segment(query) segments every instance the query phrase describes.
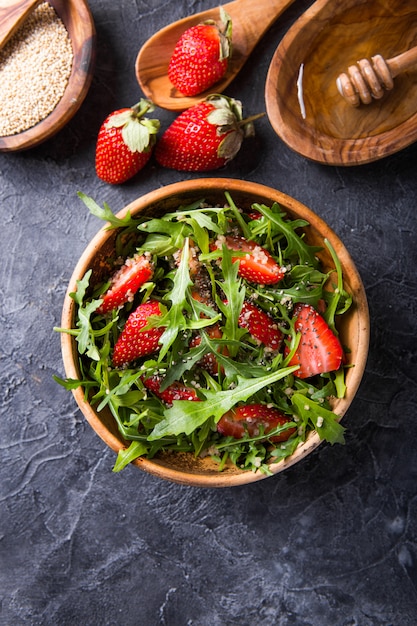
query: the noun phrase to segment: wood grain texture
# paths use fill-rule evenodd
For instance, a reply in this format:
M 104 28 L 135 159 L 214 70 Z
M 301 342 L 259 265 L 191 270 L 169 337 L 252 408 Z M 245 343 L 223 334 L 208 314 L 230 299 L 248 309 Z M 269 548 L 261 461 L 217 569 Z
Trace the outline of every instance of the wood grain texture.
M 187 108 L 205 99 L 210 92 L 222 93 L 241 69 L 258 42 L 269 28 L 282 13 L 295 0 L 259 0 L 255 2 L 251 0 L 236 0 L 222 6 L 232 18 L 232 42 L 233 50 L 227 73 L 224 78 L 207 91 L 192 97 L 185 97 L 177 91 L 168 78 L 168 67 L 175 45 L 185 30 L 190 27 L 208 19 L 219 21 L 219 6 L 182 19 L 167 26 L 156 33 L 146 42 L 139 52 L 136 61 L 136 73 L 137 79 L 146 97 L 162 108 L 179 111 Z
M 49 0 L 64 24 L 71 40 L 73 51 L 73 64 L 69 82 L 62 98 L 52 113 L 39 123 L 31 128 L 21 133 L 0 138 L 0 152 L 24 150 L 34 147 L 57 133 L 74 115 L 81 105 L 89 89 L 93 74 L 95 55 L 95 44 L 96 36 L 94 22 L 86 0 Z
M 395 88 L 370 105 L 354 108 L 344 101 L 337 90 L 336 79 L 345 68 L 359 60 L 379 53 L 386 58 L 393 57 L 417 45 L 417 7 L 412 0 L 345 0 L 336 4 L 325 0 L 318 0 L 297 21 L 287 33 L 276 50 L 268 72 L 265 93 L 268 117 L 275 131 L 290 148 L 312 160 L 333 165 L 353 165 L 374 161 L 404 148 L 417 139 L 417 71 L 411 69 L 398 76 Z M 305 109 L 305 119 L 301 114 L 297 80 L 303 66 L 302 96 Z
M 28 16 L 42 0 L 2 0 L 0 7 L 0 50 L 10 38 L 18 29 Z

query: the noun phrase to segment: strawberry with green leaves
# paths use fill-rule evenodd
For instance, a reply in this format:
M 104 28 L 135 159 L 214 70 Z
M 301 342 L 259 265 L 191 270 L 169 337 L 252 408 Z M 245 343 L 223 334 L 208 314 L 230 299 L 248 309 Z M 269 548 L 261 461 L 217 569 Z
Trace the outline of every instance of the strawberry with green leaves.
M 203 101 L 182 112 L 166 130 L 156 145 L 155 156 L 158 163 L 165 167 L 182 171 L 190 171 L 203 172 L 217 169 L 222 167 L 234 158 L 240 149 L 244 138 L 253 134 L 254 130 L 252 121 L 259 115 L 244 120 L 242 116 L 242 106 L 239 101 L 220 95 L 213 94 Z
M 231 37 L 232 33 L 232 23 L 229 15 L 220 7 L 221 24 L 216 24 L 212 19 L 189 28 L 182 34 L 175 47 L 168 68 L 168 76 L 173 85 L 185 96 L 194 96 L 207 90 L 224 76 L 227 70 L 232 47 Z
M 331 372 L 339 369 L 342 363 L 343 357 L 343 349 L 338 338 L 333 332 L 323 317 L 317 312 L 313 306 L 299 303 L 294 308 L 294 331 L 301 334 L 298 346 L 288 365 L 300 365 L 299 369 L 294 372 L 294 375 L 302 379 L 311 377 L 319 374 Z M 290 352 L 290 347 L 286 345 L 285 352 L 286 357 Z
M 240 439 L 246 434 L 251 437 L 259 436 L 260 428 L 263 428 L 263 433 L 267 436 L 269 432 L 278 427 L 283 426 L 292 420 L 276 408 L 265 404 L 254 403 L 239 406 L 231 409 L 222 416 L 217 424 L 217 431 L 224 436 Z M 296 427 L 288 427 L 278 434 L 271 436 L 270 440 L 276 443 L 286 441 L 290 436 L 296 432 Z
M 141 170 L 150 159 L 160 126 L 159 120 L 145 117 L 146 113 L 155 110 L 153 105 L 149 100 L 141 99 L 139 103 L 133 107 L 120 109 L 110 114 L 103 123 L 99 131 L 96 147 L 95 164 L 97 176 L 104 181 L 111 184 L 120 184 L 131 178 Z
M 144 328 L 148 325 L 149 317 L 162 315 L 159 302 L 155 300 L 150 300 L 141 304 L 130 314 L 122 331 L 114 347 L 112 362 L 115 367 L 122 367 L 132 362 L 141 357 L 157 352 L 161 348 L 160 339 L 165 329 L 161 327 Z

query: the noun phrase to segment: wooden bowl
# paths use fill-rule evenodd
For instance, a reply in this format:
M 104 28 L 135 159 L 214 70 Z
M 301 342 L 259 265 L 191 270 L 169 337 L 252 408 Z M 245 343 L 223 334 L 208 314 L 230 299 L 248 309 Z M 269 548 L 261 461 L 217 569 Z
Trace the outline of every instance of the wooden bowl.
M 95 42 L 96 36 L 94 22 L 86 0 L 48 0 L 64 24 L 71 40 L 73 51 L 73 66 L 67 87 L 61 99 L 55 109 L 42 121 L 25 131 L 14 135 L 0 137 L 0 151 L 5 152 L 29 149 L 38 145 L 54 135 L 75 115 L 82 103 L 88 91 L 92 80 L 95 55 Z
M 385 93 L 382 99 L 356 108 L 347 103 L 338 92 L 336 82 L 337 76 L 359 60 L 379 53 L 387 60 L 417 45 L 417 9 L 414 0 L 344 0 L 340 2 L 318 0 L 299 18 L 283 38 L 274 55 L 267 76 L 265 93 L 267 113 L 272 126 L 278 135 L 291 149 L 312 160 L 331 165 L 353 165 L 371 162 L 401 150 L 417 140 L 417 70 L 409 71 L 395 78 L 393 89 Z M 302 114 L 303 104 L 305 108 L 305 119 Z M 302 67 L 302 80 L 298 79 Z
M 138 198 L 117 214 L 122 218 L 129 210 L 132 216 L 141 213 L 153 216 L 176 210 L 180 204 L 186 204 L 202 198 L 214 203 L 224 203 L 224 192 L 228 190 L 237 204 L 243 208 L 249 208 L 254 201 L 270 206 L 274 202 L 280 203 L 290 219 L 299 218 L 307 220 L 311 225 L 306 230 L 306 238 L 309 244 L 323 246 L 323 239 L 328 238 L 337 253 L 343 268 L 346 289 L 353 295 L 354 303 L 349 312 L 344 315 L 339 329 L 342 343 L 350 347 L 348 359 L 355 366 L 346 370 L 347 393 L 345 398 L 334 401 L 333 410 L 341 417 L 345 414 L 356 393 L 364 371 L 367 357 L 369 336 L 369 323 L 367 302 L 363 284 L 352 260 L 343 244 L 328 225 L 312 211 L 294 199 L 277 190 L 258 184 L 246 181 L 222 178 L 210 178 L 179 182 L 158 189 Z M 233 466 L 228 467 L 222 472 L 218 472 L 218 467 L 210 458 L 196 459 L 191 453 L 171 454 L 152 459 L 140 458 L 134 461 L 134 465 L 149 473 L 178 483 L 203 487 L 225 487 L 250 483 L 266 477 L 259 472 L 242 471 Z M 99 276 L 103 264 L 114 249 L 115 230 L 106 230 L 104 226 L 91 241 L 80 258 L 71 277 L 64 303 L 62 315 L 62 327 L 66 329 L 74 328 L 76 304 L 68 294 L 76 290 L 76 281 L 81 279 L 87 270 L 93 269 L 93 278 Z M 115 452 L 128 445 L 123 439 L 109 410 L 104 410 L 99 413 L 85 400 L 82 387 L 73 391 L 76 402 L 90 425 L 109 447 Z M 62 332 L 62 352 L 66 377 L 74 379 L 80 379 L 79 360 L 74 336 Z M 320 440 L 316 432 L 312 431 L 306 440 L 293 455 L 278 463 L 269 465 L 273 474 L 283 471 L 302 459 L 319 445 Z M 324 267 L 333 267 L 329 251 L 325 248 L 320 254 Z

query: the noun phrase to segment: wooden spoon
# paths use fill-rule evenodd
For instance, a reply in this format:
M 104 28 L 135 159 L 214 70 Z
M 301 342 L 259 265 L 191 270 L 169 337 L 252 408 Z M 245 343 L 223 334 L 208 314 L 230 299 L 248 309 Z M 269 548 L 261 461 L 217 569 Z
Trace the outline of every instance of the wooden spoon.
M 267 30 L 294 0 L 236 0 L 222 6 L 232 19 L 232 37 L 233 53 L 226 76 L 209 90 L 194 97 L 185 97 L 176 90 L 168 78 L 168 65 L 176 43 L 186 29 L 208 19 L 219 21 L 219 7 L 204 11 L 182 19 L 167 26 L 156 33 L 143 45 L 136 59 L 136 73 L 137 79 L 146 97 L 162 108 L 178 111 L 183 110 L 202 100 L 210 93 L 221 93 L 230 83 L 241 69 L 258 42 Z
M 42 0 L 2 0 L 0 7 L 0 49 L 5 45 L 10 38 L 18 29 L 23 23 L 27 17 L 36 7 Z
M 391 90 L 394 85 L 393 79 L 401 73 L 410 69 L 417 68 L 417 46 L 407 51 L 390 59 L 385 60 L 382 55 L 378 55 L 372 56 L 370 60 L 366 59 L 361 59 L 356 64 L 349 66 L 347 71 L 340 74 L 336 80 L 336 84 L 339 92 L 346 101 L 353 106 L 372 103 L 372 99 L 380 99 L 384 94 L 384 90 Z
M 409 50 L 417 45 L 417 4 L 415 0 L 344 0 L 336 2 L 330 0 L 316 0 L 290 28 L 280 42 L 271 61 L 266 80 L 265 98 L 267 114 L 271 125 L 281 139 L 291 148 L 305 157 L 321 163 L 335 165 L 356 165 L 371 162 L 394 153 L 417 140 L 417 84 L 415 72 L 404 72 L 396 78 L 396 86 L 381 99 L 375 101 L 372 106 L 354 107 L 348 105 L 338 92 L 336 79 L 343 70 L 358 59 L 367 58 L 377 49 L 388 59 L 394 56 L 398 50 Z

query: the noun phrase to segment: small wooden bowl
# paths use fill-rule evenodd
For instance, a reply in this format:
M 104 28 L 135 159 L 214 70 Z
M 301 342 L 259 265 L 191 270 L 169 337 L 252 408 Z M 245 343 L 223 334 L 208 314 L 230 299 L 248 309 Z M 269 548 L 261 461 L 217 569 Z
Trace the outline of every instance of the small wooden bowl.
M 25 131 L 14 135 L 0 137 L 0 152 L 25 150 L 38 145 L 51 137 L 64 127 L 79 109 L 88 91 L 92 80 L 95 55 L 95 42 L 96 36 L 94 22 L 86 0 L 48 0 L 49 4 L 53 7 L 67 29 L 73 47 L 73 64 L 69 81 L 63 96 L 54 110 L 42 121 Z
M 344 0 L 340 2 L 317 0 L 295 23 L 283 38 L 274 55 L 267 76 L 265 93 L 267 113 L 272 126 L 280 138 L 291 148 L 305 157 L 326 164 L 347 166 L 371 162 L 399 151 L 417 140 L 417 74 L 411 70 L 396 78 L 394 88 L 370 104 L 354 108 L 343 99 L 337 90 L 336 79 L 349 66 L 364 58 L 379 54 L 388 59 L 405 51 L 417 44 L 417 12 L 414 0 L 391 0 L 389 4 L 384 0 Z M 303 119 L 301 102 L 305 105 L 305 115 Z M 301 67 L 303 80 L 299 80 Z
M 227 189 L 238 206 L 248 210 L 254 201 L 270 206 L 278 201 L 290 219 L 301 218 L 307 220 L 310 225 L 306 230 L 306 239 L 311 245 L 324 246 L 323 239 L 327 238 L 333 246 L 342 264 L 346 288 L 353 295 L 354 303 L 349 312 L 343 316 L 339 329 L 342 343 L 350 347 L 349 362 L 355 366 L 346 371 L 347 393 L 345 398 L 334 401 L 333 409 L 340 417 L 344 415 L 355 396 L 364 371 L 368 352 L 369 332 L 369 322 L 367 302 L 363 284 L 352 260 L 343 244 L 328 225 L 312 211 L 294 199 L 274 189 L 247 181 L 218 178 L 211 178 L 178 182 L 153 191 L 134 201 L 117 214 L 122 218 L 129 210 L 132 216 L 141 213 L 153 216 L 176 210 L 180 206 L 202 198 L 211 203 L 225 203 L 224 193 Z M 242 471 L 231 465 L 222 472 L 218 472 L 218 466 L 209 458 L 197 459 L 190 453 L 171 453 L 152 459 L 140 458 L 134 461 L 134 465 L 147 472 L 164 479 L 183 484 L 204 487 L 226 487 L 251 483 L 266 477 L 259 472 Z M 91 241 L 78 261 L 70 281 L 64 302 L 61 326 L 66 329 L 74 328 L 76 307 L 74 301 L 68 294 L 76 290 L 76 281 L 81 279 L 89 268 L 93 270 L 92 281 L 99 280 L 101 269 L 107 258 L 113 253 L 116 231 L 106 230 L 104 226 Z M 108 409 L 98 412 L 85 400 L 83 388 L 79 388 L 73 391 L 76 402 L 90 425 L 109 447 L 116 452 L 129 444 L 120 435 L 113 417 Z M 63 332 L 61 337 L 63 359 L 66 376 L 73 379 L 80 379 L 79 358 L 74 337 Z M 317 433 L 312 431 L 306 440 L 291 457 L 270 466 L 271 472 L 275 474 L 289 468 L 314 450 L 321 443 Z M 325 268 L 334 267 L 326 247 L 319 254 Z

